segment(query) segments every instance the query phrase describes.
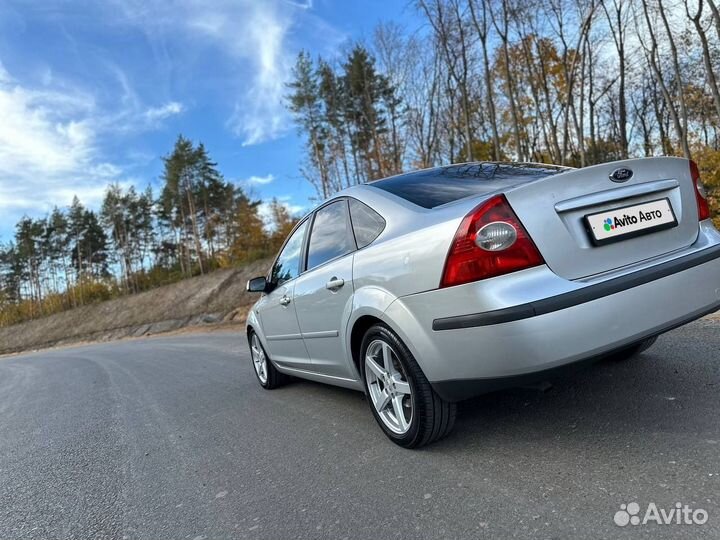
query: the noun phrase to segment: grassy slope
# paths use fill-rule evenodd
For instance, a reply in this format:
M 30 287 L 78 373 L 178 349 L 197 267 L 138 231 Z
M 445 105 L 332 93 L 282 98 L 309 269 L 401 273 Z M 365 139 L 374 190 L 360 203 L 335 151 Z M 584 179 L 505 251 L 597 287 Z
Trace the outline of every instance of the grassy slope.
M 244 292 L 247 279 L 264 274 L 269 265 L 269 261 L 259 261 L 244 268 L 217 271 L 207 275 L 193 278 L 138 294 L 82 307 L 40 319 L 0 329 L 0 354 L 87 340 L 105 340 L 159 333 L 183 327 L 244 317 L 245 312 L 257 297 Z

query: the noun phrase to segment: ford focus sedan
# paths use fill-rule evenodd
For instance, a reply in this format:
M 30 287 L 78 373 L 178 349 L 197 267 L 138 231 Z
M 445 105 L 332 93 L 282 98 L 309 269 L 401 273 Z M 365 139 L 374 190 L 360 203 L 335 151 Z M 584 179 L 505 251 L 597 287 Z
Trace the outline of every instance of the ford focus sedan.
M 720 234 L 712 225 L 706 196 L 695 163 L 681 158 L 644 158 L 575 169 L 523 163 L 469 163 L 409 173 L 345 189 L 304 217 L 290 234 L 267 275 L 250 280 L 247 290 L 263 294 L 248 315 L 247 332 L 255 372 L 261 387 L 272 390 L 294 376 L 364 391 L 378 425 L 393 442 L 405 447 L 419 447 L 447 435 L 454 425 L 457 402 L 496 388 L 521 384 L 566 366 L 608 354 L 630 356 L 650 346 L 658 335 L 720 308 Z

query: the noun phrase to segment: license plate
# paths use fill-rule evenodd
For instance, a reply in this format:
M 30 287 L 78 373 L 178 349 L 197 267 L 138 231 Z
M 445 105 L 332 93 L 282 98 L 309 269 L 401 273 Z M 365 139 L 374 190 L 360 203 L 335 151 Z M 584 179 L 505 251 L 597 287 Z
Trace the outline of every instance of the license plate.
M 602 245 L 677 226 L 677 221 L 668 198 L 665 198 L 645 203 L 632 205 L 587 215 L 584 218 L 586 226 L 594 245 Z

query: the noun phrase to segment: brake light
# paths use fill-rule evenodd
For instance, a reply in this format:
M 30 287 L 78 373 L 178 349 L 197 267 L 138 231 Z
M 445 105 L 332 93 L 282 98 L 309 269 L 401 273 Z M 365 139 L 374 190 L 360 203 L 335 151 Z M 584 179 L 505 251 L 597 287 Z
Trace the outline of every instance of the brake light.
M 484 202 L 469 213 L 462 221 L 455 235 L 446 260 L 440 287 L 448 287 L 497 276 L 543 264 L 544 260 L 523 226 L 510 206 L 504 195 L 498 195 Z
M 691 177 L 696 196 L 698 211 L 698 216 L 699 222 L 710 218 L 710 210 L 707 198 L 707 194 L 704 186 L 700 178 L 699 170 L 697 164 L 691 160 L 690 163 L 690 167 Z

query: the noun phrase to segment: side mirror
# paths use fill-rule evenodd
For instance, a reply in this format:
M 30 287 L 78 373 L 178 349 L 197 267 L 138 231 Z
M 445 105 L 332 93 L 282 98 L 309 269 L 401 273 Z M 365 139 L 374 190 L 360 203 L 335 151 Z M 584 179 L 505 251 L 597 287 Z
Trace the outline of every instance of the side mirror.
M 254 292 L 263 293 L 267 291 L 268 285 L 266 277 L 262 276 L 260 277 L 256 277 L 251 279 L 247 282 L 246 289 L 249 292 Z

